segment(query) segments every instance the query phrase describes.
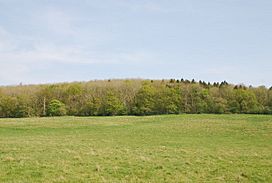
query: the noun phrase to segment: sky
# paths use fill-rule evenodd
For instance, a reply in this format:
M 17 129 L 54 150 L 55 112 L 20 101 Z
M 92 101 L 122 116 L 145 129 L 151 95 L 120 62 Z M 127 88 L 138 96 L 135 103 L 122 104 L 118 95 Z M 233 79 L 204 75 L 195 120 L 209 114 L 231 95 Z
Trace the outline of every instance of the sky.
M 231 83 L 257 86 L 264 85 L 268 87 L 272 86 L 272 0 L 266 0 L 132 0 L 0 0 L 0 85 L 32 84 L 74 81 L 85 81 L 97 79 L 130 78 L 164 79 L 171 78 L 181 79 L 179 78 L 212 81 L 222 81 L 226 80 Z

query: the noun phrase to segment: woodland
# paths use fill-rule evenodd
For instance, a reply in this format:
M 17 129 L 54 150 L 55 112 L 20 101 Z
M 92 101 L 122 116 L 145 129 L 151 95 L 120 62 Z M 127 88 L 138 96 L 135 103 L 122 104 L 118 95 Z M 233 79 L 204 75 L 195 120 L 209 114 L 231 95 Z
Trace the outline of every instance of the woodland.
M 116 80 L 96 80 L 85 82 L 77 82 L 50 84 L 30 85 L 4 86 L 0 87 L 0 118 L 7 118 L 33 117 L 50 116 L 104 116 L 127 115 L 148 115 L 171 114 L 198 114 L 202 113 L 221 114 L 272 114 L 272 87 L 268 88 L 264 86 L 256 87 L 230 84 L 226 81 L 213 83 L 201 81 L 178 79 L 156 80 L 132 79 Z

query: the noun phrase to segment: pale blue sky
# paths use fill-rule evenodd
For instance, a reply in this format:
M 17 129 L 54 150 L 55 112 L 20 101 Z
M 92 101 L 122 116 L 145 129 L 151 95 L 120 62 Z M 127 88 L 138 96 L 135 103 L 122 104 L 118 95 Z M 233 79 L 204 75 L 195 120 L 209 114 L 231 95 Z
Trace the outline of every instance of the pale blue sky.
M 22 83 L 45 83 L 115 78 L 148 78 L 152 79 L 173 78 L 199 79 L 209 81 L 219 81 L 226 80 L 233 83 L 237 83 L 272 86 L 272 0 L 266 0 L 116 0 L 0 0 L 0 85 L 8 85 Z

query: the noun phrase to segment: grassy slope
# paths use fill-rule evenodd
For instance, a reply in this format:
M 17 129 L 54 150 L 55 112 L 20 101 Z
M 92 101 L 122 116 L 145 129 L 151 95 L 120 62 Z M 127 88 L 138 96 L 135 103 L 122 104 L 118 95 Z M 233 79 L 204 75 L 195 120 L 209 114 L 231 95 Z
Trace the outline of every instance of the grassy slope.
M 224 181 L 233 182 L 272 182 L 272 116 L 236 115 L 181 115 L 175 116 L 125 117 L 97 117 L 83 118 L 71 117 L 49 118 L 13 119 L 0 119 L 0 182 L 189 182 L 220 182 Z

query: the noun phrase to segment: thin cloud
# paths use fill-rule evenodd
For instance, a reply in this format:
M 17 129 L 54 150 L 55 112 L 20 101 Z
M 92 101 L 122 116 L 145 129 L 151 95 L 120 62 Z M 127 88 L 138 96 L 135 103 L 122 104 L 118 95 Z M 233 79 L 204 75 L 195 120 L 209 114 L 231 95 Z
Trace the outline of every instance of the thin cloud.
M 55 34 L 59 34 L 62 36 L 75 36 L 77 32 L 76 30 L 76 26 L 74 24 L 74 18 L 70 15 L 62 10 L 55 8 L 47 8 L 41 15 L 37 17 L 36 22 L 37 20 L 36 24 L 40 24 L 44 29 L 50 32 Z

